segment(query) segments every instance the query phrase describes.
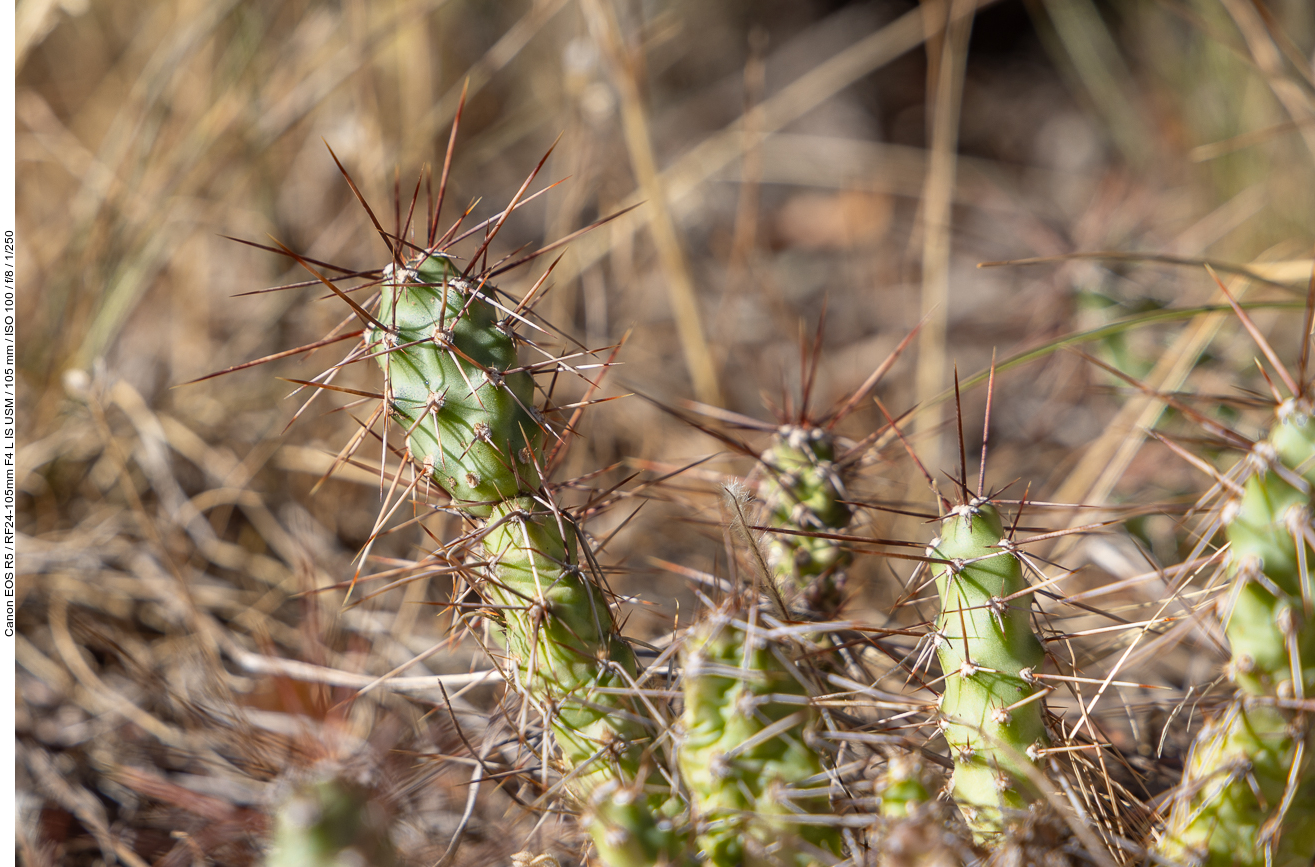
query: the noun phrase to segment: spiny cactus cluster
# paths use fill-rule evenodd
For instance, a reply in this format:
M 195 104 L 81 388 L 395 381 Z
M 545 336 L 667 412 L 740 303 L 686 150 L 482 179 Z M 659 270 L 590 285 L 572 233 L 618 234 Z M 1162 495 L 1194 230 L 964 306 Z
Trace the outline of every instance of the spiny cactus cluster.
M 677 751 L 682 786 L 670 786 L 656 745 L 663 728 L 661 710 L 637 697 L 640 674 L 633 652 L 617 632 L 608 601 L 581 563 L 578 535 L 569 515 L 556 508 L 542 483 L 544 417 L 533 405 L 533 378 L 517 364 L 514 334 L 485 288 L 460 277 L 447 257 L 428 253 L 409 267 L 387 271 L 375 327 L 367 335 L 368 347 L 384 371 L 392 419 L 405 429 L 408 457 L 466 513 L 485 522 L 480 539 L 489 577 L 480 591 L 497 612 L 524 696 L 550 724 L 568 770 L 568 788 L 585 807 L 590 831 L 603 862 L 618 865 L 676 862 L 691 856 L 689 832 L 708 863 L 734 865 L 761 851 L 802 866 L 843 851 L 836 828 L 794 817 L 826 811 L 826 764 L 805 735 L 813 721 L 806 688 L 784 649 L 760 626 L 740 624 L 724 613 L 705 621 L 685 639 L 684 724 Z M 1030 629 L 1030 595 L 994 505 L 976 500 L 951 512 L 929 554 L 942 565 L 936 577 L 944 608 L 935 633 L 946 682 L 941 708 L 942 725 L 956 761 L 953 794 L 981 840 L 1002 829 L 1003 811 L 1023 808 L 1035 788 L 1023 766 L 1045 738 L 1039 694 L 1030 673 L 1042 663 L 1042 648 Z M 840 571 L 851 555 L 824 531 L 843 529 L 851 517 L 829 433 L 789 426 L 762 457 L 772 525 L 786 531 L 771 536 L 773 577 L 804 597 L 812 616 L 839 608 Z M 791 786 L 814 784 L 800 802 Z M 692 823 L 681 802 L 682 788 L 689 793 Z
M 569 789 L 581 803 L 599 802 L 588 827 L 605 862 L 616 865 L 679 861 L 686 848 L 672 791 L 659 781 L 654 742 L 662 727 L 651 706 L 632 695 L 640 673 L 632 649 L 618 634 L 609 602 L 583 563 L 573 519 L 555 507 L 540 482 L 547 423 L 534 405 L 534 377 L 518 364 L 512 321 L 482 285 L 463 279 L 446 256 L 424 253 L 411 267 L 387 269 L 375 325 L 365 337 L 370 351 L 384 371 L 390 414 L 405 430 L 409 458 L 468 515 L 485 520 L 480 534 L 487 575 L 480 589 L 503 628 L 516 679 L 529 702 L 549 723 L 568 769 Z
M 361 350 L 383 370 L 387 428 L 403 439 L 414 482 L 440 489 L 473 528 L 453 547 L 482 602 L 481 615 L 500 626 L 502 647 L 492 650 L 530 714 L 550 732 L 559 793 L 580 813 L 598 862 L 613 867 L 762 864 L 795 867 L 871 860 L 873 840 L 921 839 L 928 825 L 942 830 L 937 858 L 988 857 L 996 849 L 1056 852 L 1071 830 L 1091 845 L 1092 812 L 1100 812 L 1107 854 L 1131 851 L 1119 809 L 1132 798 L 1106 775 L 1107 792 L 1082 784 L 1087 813 L 1052 752 L 1109 748 L 1108 744 L 1076 740 L 1047 717 L 1045 677 L 1079 682 L 1075 665 L 1056 676 L 1034 626 L 1034 590 L 1000 502 L 980 492 L 942 510 L 934 540 L 900 543 L 926 552 L 908 556 L 929 568 L 939 604 L 919 651 L 883 645 L 860 625 L 840 622 L 852 544 L 854 450 L 843 453 L 831 428 L 874 385 L 877 373 L 829 421 L 782 424 L 765 452 L 735 447 L 758 457 L 757 488 L 766 515 L 760 538 L 742 511 L 731 521 L 752 550 L 750 570 L 767 581 L 730 588 L 686 629 L 676 632 L 662 660 L 669 689 L 659 688 L 624 636 L 577 515 L 559 504 L 547 449 L 565 430 L 536 392 L 535 366 L 521 361 L 516 326 L 525 318 L 480 276 L 462 273 L 441 243 L 379 271 L 379 298 L 356 311 L 366 322 Z M 1315 682 L 1315 591 L 1310 580 L 1315 431 L 1310 398 L 1294 385 L 1266 438 L 1219 485 L 1232 496 L 1218 516 L 1229 543 L 1218 610 L 1234 656 L 1227 671 L 1238 693 L 1202 732 L 1159 842 L 1158 857 L 1187 864 L 1309 864 L 1315 851 L 1312 733 L 1304 717 Z M 898 661 L 884 670 L 919 682 L 922 698 L 905 700 L 877 688 L 866 667 L 873 654 Z M 922 751 L 953 770 L 941 793 L 903 728 L 925 725 L 934 739 Z M 865 718 L 860 697 L 869 692 L 878 706 L 906 705 L 897 713 Z M 1067 827 L 1053 817 L 1061 795 L 1078 813 Z M 968 832 L 957 832 L 938 799 L 956 804 Z M 884 771 L 863 782 L 852 775 L 875 758 Z M 290 831 L 278 831 L 278 857 L 296 848 Z
M 1228 540 L 1223 572 L 1227 582 L 1217 601 L 1217 611 L 1232 653 L 1225 672 L 1237 690 L 1223 711 L 1209 721 L 1198 735 L 1159 850 L 1170 859 L 1188 864 L 1306 866 L 1315 861 L 1315 735 L 1309 722 L 1307 697 L 1315 693 L 1315 587 L 1310 570 L 1313 556 L 1312 486 L 1315 482 L 1315 420 L 1310 396 L 1281 367 L 1277 368 L 1293 395 L 1279 402 L 1267 437 L 1254 443 L 1232 471 L 1217 477 L 1226 502 L 1214 513 Z M 1247 313 L 1236 311 L 1248 325 Z

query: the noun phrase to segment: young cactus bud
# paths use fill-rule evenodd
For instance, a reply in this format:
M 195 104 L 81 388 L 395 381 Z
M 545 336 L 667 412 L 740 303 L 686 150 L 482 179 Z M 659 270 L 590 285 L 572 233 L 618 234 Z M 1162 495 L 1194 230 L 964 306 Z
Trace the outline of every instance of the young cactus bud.
M 384 284 L 377 320 L 389 331 L 371 327 L 366 342 L 385 372 L 387 395 L 393 420 L 404 427 L 411 456 L 417 465 L 430 466 L 433 480 L 473 515 L 487 516 L 492 504 L 539 488 L 537 464 L 544 433 L 533 409 L 533 379 L 527 371 L 516 371 L 517 349 L 510 332 L 499 326 L 498 311 L 484 288 L 460 279 L 447 257 L 432 255 L 413 268 L 394 269 Z
M 1268 439 L 1256 445 L 1243 464 L 1244 481 L 1240 498 L 1224 507 L 1225 532 L 1229 542 L 1227 571 L 1232 583 L 1220 601 L 1220 615 L 1233 653 L 1227 671 L 1239 690 L 1231 704 L 1198 735 L 1160 847 L 1163 854 L 1185 864 L 1309 866 L 1315 857 L 1315 738 L 1304 711 L 1282 708 L 1280 701 L 1315 695 L 1315 626 L 1310 569 L 1315 528 L 1311 515 L 1311 486 L 1315 481 L 1315 424 L 1307 398 L 1285 401 Z
M 885 773 L 877 780 L 875 789 L 881 800 L 880 812 L 883 817 L 894 820 L 907 818 L 915 814 L 919 807 L 932 801 L 934 797 L 928 784 L 922 763 L 914 756 L 905 752 L 890 756 Z
M 265 863 L 270 867 L 354 867 L 365 864 L 389 867 L 396 863 L 396 852 L 389 834 L 385 809 L 376 799 L 377 793 L 340 775 L 328 775 L 307 780 L 296 786 L 276 810 L 273 846 Z
M 892 749 L 881 773 L 873 780 L 873 792 L 880 800 L 880 820 L 869 839 L 870 851 L 881 854 L 873 863 L 882 867 L 954 867 L 979 861 L 969 843 L 966 832 L 957 822 L 947 821 L 950 808 L 933 793 L 939 788 L 928 769 L 916 754 Z
M 938 655 L 946 677 L 940 710 L 941 723 L 954 763 L 952 794 L 979 842 L 988 842 L 1002 831 L 1008 812 L 1025 809 L 1037 796 L 1029 775 L 1036 772 L 1029 757 L 1046 739 L 1043 705 L 1032 673 L 1044 662 L 1044 649 L 1030 627 L 1031 598 L 1019 559 L 1009 550 L 999 512 L 991 503 L 978 499 L 953 509 L 942 521 L 941 538 L 928 549 L 929 556 L 948 562 L 936 567 L 936 582 L 943 609 L 937 621 Z
M 767 505 L 770 525 L 787 531 L 842 532 L 852 519 L 852 510 L 844 501 L 845 487 L 835 465 L 835 439 L 823 429 L 786 425 L 779 430 L 771 446 L 760 456 L 765 472 L 760 494 Z M 780 590 L 788 597 L 797 596 L 805 614 L 827 620 L 836 613 L 842 601 L 844 570 L 853 557 L 837 540 L 788 533 L 769 533 L 768 538 L 768 561 Z
M 736 620 L 732 609 L 722 609 L 693 629 L 683 649 L 685 705 L 679 755 L 680 770 L 689 790 L 699 825 L 698 843 L 706 864 L 715 867 L 762 863 L 804 866 L 829 863 L 841 854 L 842 842 L 838 829 L 822 823 L 794 820 L 801 814 L 827 812 L 829 804 L 817 781 L 827 779 L 820 756 L 807 739 L 817 717 L 807 700 L 808 692 L 782 644 L 769 639 L 754 610 L 748 610 L 749 623 Z M 805 798 L 791 790 L 804 785 L 810 789 Z

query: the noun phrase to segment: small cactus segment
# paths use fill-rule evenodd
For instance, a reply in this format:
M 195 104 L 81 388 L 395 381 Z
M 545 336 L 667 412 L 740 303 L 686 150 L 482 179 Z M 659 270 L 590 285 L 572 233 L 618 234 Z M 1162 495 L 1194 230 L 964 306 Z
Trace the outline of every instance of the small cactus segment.
M 762 625 L 737 621 L 730 610 L 722 610 L 695 627 L 683 649 L 685 706 L 678 761 L 700 824 L 698 843 L 706 864 L 715 867 L 760 863 L 809 865 L 829 863 L 840 856 L 842 845 L 840 831 L 803 814 L 827 813 L 829 806 L 825 790 L 826 770 L 816 750 L 805 740 L 816 722 L 816 712 L 808 705 L 808 692 L 781 644 L 769 640 Z
M 394 270 L 384 286 L 377 320 L 392 331 L 372 328 L 366 341 L 385 371 L 392 418 L 406 429 L 408 447 L 417 464 L 428 467 L 433 480 L 473 515 L 486 516 L 494 503 L 536 490 L 540 484 L 535 460 L 544 435 L 533 406 L 533 379 L 527 371 L 515 370 L 518 352 L 510 330 L 499 321 L 498 310 L 484 288 L 459 279 L 448 258 L 431 255 L 415 268 Z
M 389 867 L 396 863 L 396 852 L 388 832 L 388 822 L 371 789 L 336 776 L 309 780 L 296 787 L 276 811 L 273 846 L 265 863 L 270 867 L 354 867 L 365 864 Z
M 416 264 L 389 272 L 375 326 L 366 341 L 385 373 L 392 417 L 405 428 L 410 456 L 469 516 L 486 519 L 481 542 L 489 578 L 480 589 L 504 630 L 518 685 L 549 721 L 565 760 L 569 791 L 587 810 L 587 827 L 605 865 L 624 867 L 685 863 L 687 849 L 680 803 L 656 771 L 659 759 L 649 753 L 661 727 L 642 699 L 633 694 L 639 668 L 632 650 L 618 633 L 607 598 L 580 566 L 578 532 L 567 516 L 545 506 L 539 469 L 542 464 L 543 424 L 534 404 L 532 374 L 517 368 L 516 340 L 484 288 L 460 279 L 447 258 L 432 254 Z
M 1315 773 L 1315 740 L 1304 712 L 1276 707 L 1272 700 L 1308 697 L 1315 693 L 1315 619 L 1310 608 L 1312 549 L 1311 485 L 1315 482 L 1315 424 L 1307 398 L 1284 402 L 1268 439 L 1257 444 L 1245 460 L 1242 495 L 1224 507 L 1231 585 L 1220 601 L 1220 615 L 1233 652 L 1227 670 L 1239 693 L 1221 715 L 1203 728 L 1192 750 L 1179 799 L 1175 802 L 1161 848 L 1167 856 L 1188 864 L 1287 865 L 1308 867 L 1315 859 Z
M 529 695 L 551 716 L 558 743 L 570 767 L 579 769 L 574 787 L 586 793 L 619 775 L 632 782 L 638 773 L 643 746 L 655 734 L 644 727 L 648 715 L 636 699 L 597 689 L 633 690 L 638 671 L 633 651 L 617 634 L 610 607 L 600 589 L 585 578 L 578 564 L 575 529 L 564 516 L 548 512 L 528 497 L 494 505 L 483 544 L 493 577 L 484 590 L 490 601 L 505 608 L 502 613 L 508 652 Z
M 1315 825 L 1309 818 L 1315 809 L 1315 775 L 1311 775 L 1311 753 L 1315 747 L 1303 725 L 1290 714 L 1274 707 L 1255 704 L 1240 698 L 1232 701 L 1221 715 L 1207 723 L 1196 738 L 1184 777 L 1183 797 L 1175 802 L 1160 853 L 1177 863 L 1188 865 L 1273 865 L 1277 867 L 1309 867 L 1315 857 Z
M 591 795 L 585 811 L 584 824 L 594 843 L 601 862 L 612 867 L 693 867 L 697 862 L 688 850 L 687 835 L 679 823 L 686 821 L 687 806 L 680 799 L 673 797 L 659 775 L 654 772 L 648 779 L 627 784 L 615 778 L 597 787 Z
M 884 771 L 873 780 L 873 792 L 880 800 L 879 813 L 881 817 L 869 839 L 870 852 L 880 854 L 872 863 L 887 867 L 945 867 L 981 863 L 981 859 L 971 849 L 965 828 L 947 815 L 951 808 L 933 793 L 939 788 L 933 775 L 915 753 L 891 750 Z M 985 863 L 1009 863 L 991 859 Z M 1066 860 L 1055 863 L 1070 863 Z
M 881 799 L 880 814 L 887 819 L 895 820 L 908 818 L 916 814 L 920 807 L 933 801 L 933 796 L 927 784 L 926 775 L 920 761 L 912 755 L 900 753 L 890 757 L 886 770 L 877 783 L 876 790 Z
M 928 549 L 929 556 L 949 562 L 936 568 L 936 581 L 943 608 L 937 624 L 938 655 L 946 677 L 940 709 L 941 723 L 954 763 L 951 791 L 979 842 L 986 842 L 1003 830 L 1008 811 L 1024 810 L 1037 796 L 1029 775 L 1036 773 L 1029 758 L 1046 740 L 1043 705 L 1032 673 L 1044 662 L 1044 649 L 1030 627 L 1031 596 L 1019 560 L 1009 550 L 998 509 L 986 501 L 976 500 L 953 509 L 943 520 L 941 538 Z
M 831 434 L 821 429 L 788 425 L 781 428 L 770 447 L 760 456 L 765 472 L 761 493 L 768 509 L 770 526 L 790 531 L 835 533 L 843 530 L 852 518 L 852 509 L 844 502 L 845 490 L 842 478 L 835 465 L 835 441 Z M 835 614 L 842 601 L 844 570 L 853 557 L 837 540 L 787 533 L 773 533 L 769 534 L 768 561 L 778 585 L 787 595 L 799 594 L 802 609 L 812 616 L 826 619 Z

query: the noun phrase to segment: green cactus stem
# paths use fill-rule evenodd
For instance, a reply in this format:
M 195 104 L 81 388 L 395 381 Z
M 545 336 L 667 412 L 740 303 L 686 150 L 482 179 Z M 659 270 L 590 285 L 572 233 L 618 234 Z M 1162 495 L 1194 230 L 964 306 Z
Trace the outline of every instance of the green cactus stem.
M 1179 795 L 1175 802 L 1159 852 L 1183 865 L 1274 865 L 1278 867 L 1309 867 L 1315 857 L 1315 824 L 1308 820 L 1315 808 L 1315 786 L 1311 779 L 1311 738 L 1303 719 L 1270 705 L 1254 704 L 1239 696 L 1203 727 L 1194 744 Z
M 678 761 L 698 819 L 698 844 L 706 865 L 785 864 L 800 866 L 831 863 L 839 858 L 843 844 L 839 830 L 814 818 L 830 810 L 825 786 L 826 770 L 816 749 L 807 741 L 818 717 L 808 700 L 808 692 L 784 644 L 770 639 L 755 610 L 747 610 L 748 622 L 736 620 L 734 608 L 723 608 L 696 626 L 689 635 L 683 649 L 685 704 Z
M 936 796 L 937 784 L 934 776 L 915 753 L 891 749 L 884 771 L 873 780 L 873 793 L 880 798 L 879 819 L 869 840 L 870 852 L 880 853 L 873 863 L 888 867 L 941 867 L 978 863 L 982 861 L 972 850 L 965 829 L 949 816 L 950 806 Z
M 411 456 L 468 513 L 485 518 L 496 503 L 538 490 L 539 482 L 536 458 L 543 442 L 543 424 L 534 408 L 533 379 L 527 371 L 516 370 L 517 350 L 510 328 L 502 322 L 486 289 L 459 279 L 448 258 L 431 255 L 413 269 L 396 272 L 384 287 L 377 320 L 391 330 L 372 328 L 366 340 L 384 370 L 392 419 L 404 427 Z
M 945 680 L 939 719 L 954 762 L 951 792 L 978 841 L 987 843 L 1002 831 L 1011 812 L 1023 810 L 1038 797 L 1030 777 L 1036 773 L 1032 759 L 1046 740 L 1042 694 L 1033 675 L 1044 659 L 1043 647 L 1032 631 L 1030 617 L 1032 599 L 1019 559 L 1011 552 L 997 508 L 981 498 L 952 509 L 942 520 L 941 536 L 928 550 L 929 556 L 947 562 L 935 568 L 936 582 L 942 605 L 935 638 Z
M 1219 603 L 1219 613 L 1233 653 L 1226 670 L 1238 691 L 1224 711 L 1203 728 L 1195 743 L 1162 840 L 1161 853 L 1180 863 L 1198 865 L 1272 865 L 1276 867 L 1310 867 L 1315 855 L 1315 743 L 1306 714 L 1291 701 L 1315 695 L 1315 626 L 1310 572 L 1312 537 L 1311 486 L 1315 481 L 1315 422 L 1308 398 L 1282 403 L 1268 439 L 1257 444 L 1239 468 L 1242 479 L 1239 495 L 1223 507 L 1222 518 L 1229 543 L 1226 571 L 1231 583 Z
M 585 810 L 586 826 L 603 861 L 614 867 L 684 863 L 687 859 L 682 805 L 660 775 L 661 757 L 651 753 L 662 726 L 653 708 L 634 692 L 639 671 L 632 649 L 619 635 L 608 600 L 581 564 L 579 534 L 568 516 L 551 507 L 540 480 L 545 424 L 535 405 L 532 375 L 517 366 L 516 340 L 486 288 L 461 279 L 447 257 L 432 255 L 387 275 L 375 327 L 367 333 L 368 346 L 384 370 L 391 418 L 405 429 L 409 457 L 468 515 L 483 520 L 482 549 L 488 572 L 479 590 L 496 609 L 520 691 L 547 718 L 562 754 L 570 792 Z
M 794 599 L 800 612 L 813 619 L 831 619 L 842 605 L 845 571 L 853 556 L 837 540 L 797 534 L 814 532 L 831 533 L 842 532 L 852 519 L 852 510 L 844 501 L 846 487 L 835 463 L 836 442 L 831 434 L 822 429 L 788 425 L 782 427 L 760 459 L 764 470 L 760 493 L 768 509 L 770 526 L 793 532 L 767 534 L 767 560 L 778 586 L 787 599 Z

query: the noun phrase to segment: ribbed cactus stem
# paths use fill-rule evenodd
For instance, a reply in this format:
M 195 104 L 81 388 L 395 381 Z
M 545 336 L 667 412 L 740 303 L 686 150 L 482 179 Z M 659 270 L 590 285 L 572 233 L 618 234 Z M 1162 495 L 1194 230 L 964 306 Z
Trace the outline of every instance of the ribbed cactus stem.
M 488 574 L 480 593 L 496 608 L 520 690 L 547 717 L 568 771 L 568 789 L 585 809 L 587 827 L 604 863 L 618 867 L 684 862 L 687 853 L 680 806 L 658 773 L 659 758 L 649 754 L 660 727 L 635 689 L 638 669 L 632 649 L 619 635 L 608 600 L 581 565 L 578 533 L 568 516 L 550 508 L 541 488 L 543 421 L 533 403 L 533 379 L 518 366 L 513 334 L 484 288 L 460 279 L 448 259 L 434 254 L 409 268 L 392 271 L 383 289 L 377 327 L 368 334 L 369 346 L 385 371 L 392 420 L 405 427 L 409 457 L 469 515 L 484 519 L 482 546 Z
M 1267 440 L 1258 443 L 1244 460 L 1241 495 L 1224 506 L 1223 519 L 1229 544 L 1227 571 L 1232 583 L 1218 605 L 1232 654 L 1227 670 L 1238 691 L 1229 706 L 1199 733 L 1162 841 L 1161 853 L 1185 864 L 1310 866 L 1315 857 L 1315 739 L 1305 711 L 1282 704 L 1315 695 L 1315 624 L 1310 571 L 1315 526 L 1311 516 L 1311 486 L 1315 481 L 1315 423 L 1308 398 L 1285 401 Z
M 502 322 L 486 289 L 459 279 L 448 258 L 432 255 L 412 269 L 393 271 L 384 287 L 377 320 L 390 330 L 370 329 L 366 338 L 385 374 L 391 419 L 404 427 L 411 457 L 469 514 L 485 517 L 494 504 L 539 489 L 538 456 L 543 440 L 542 422 L 534 408 L 533 379 L 527 371 L 517 369 L 517 348 L 509 327 Z
M 604 863 L 618 867 L 685 863 L 685 837 L 678 824 L 682 807 L 657 771 L 660 758 L 649 753 L 659 729 L 647 706 L 634 694 L 639 669 L 630 646 L 620 638 L 606 597 L 580 570 L 576 528 L 566 519 L 528 497 L 497 503 L 489 517 L 483 547 L 492 575 L 484 591 L 491 602 L 505 607 L 503 620 L 508 652 L 527 695 L 549 716 L 558 746 L 572 775 L 570 785 L 586 808 L 586 824 Z
M 504 608 L 502 623 L 507 635 L 507 651 L 531 697 L 553 716 L 559 746 L 571 767 L 581 768 L 575 783 L 587 791 L 614 775 L 608 766 L 617 758 L 633 758 L 634 746 L 651 736 L 646 720 L 627 698 L 595 692 L 599 689 L 633 690 L 638 672 L 632 649 L 617 635 L 608 601 L 596 585 L 583 579 L 579 564 L 575 529 L 564 516 L 547 511 L 529 497 L 506 501 L 494 506 L 482 544 L 493 577 L 484 590 L 490 601 Z M 633 761 L 627 769 L 632 779 L 639 763 Z
M 852 517 L 852 510 L 844 501 L 846 494 L 843 479 L 835 464 L 835 438 L 824 429 L 787 425 L 782 427 L 761 457 L 764 473 L 760 491 L 769 512 L 769 525 L 789 532 L 768 534 L 768 562 L 779 588 L 787 598 L 797 599 L 798 612 L 817 619 L 830 619 L 838 610 L 843 600 L 844 571 L 853 557 L 837 540 L 797 533 L 836 533 L 845 529 Z
M 735 610 L 727 607 L 695 626 L 683 649 L 685 705 L 679 753 L 680 770 L 689 790 L 699 825 L 698 844 L 706 865 L 785 864 L 803 866 L 832 863 L 841 853 L 842 839 L 838 829 L 816 819 L 830 812 L 824 764 L 808 737 L 818 719 L 785 645 L 771 639 L 752 609 L 743 612 L 749 622 L 737 619 Z
M 1002 831 L 1010 812 L 1024 809 L 1038 796 L 1030 777 L 1036 773 L 1033 757 L 1046 740 L 1042 696 L 1033 674 L 1044 661 L 1044 649 L 1030 627 L 1031 596 L 1018 558 L 1011 552 L 997 507 L 980 499 L 953 509 L 942 521 L 941 536 L 927 551 L 930 556 L 947 562 L 935 567 L 936 581 L 943 608 L 937 622 L 938 654 L 945 678 L 940 710 L 941 724 L 954 764 L 951 792 L 979 842 L 987 842 Z

